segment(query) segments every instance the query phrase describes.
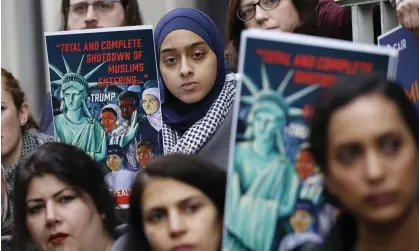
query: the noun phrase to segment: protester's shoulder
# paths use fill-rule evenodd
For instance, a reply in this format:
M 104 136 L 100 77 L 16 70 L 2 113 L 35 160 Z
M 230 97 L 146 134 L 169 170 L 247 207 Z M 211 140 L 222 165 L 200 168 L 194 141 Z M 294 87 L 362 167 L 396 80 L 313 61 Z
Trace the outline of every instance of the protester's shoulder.
M 56 142 L 56 138 L 52 136 L 46 134 L 40 133 L 36 133 L 36 138 L 39 145 L 46 144 L 44 143 L 51 142 Z

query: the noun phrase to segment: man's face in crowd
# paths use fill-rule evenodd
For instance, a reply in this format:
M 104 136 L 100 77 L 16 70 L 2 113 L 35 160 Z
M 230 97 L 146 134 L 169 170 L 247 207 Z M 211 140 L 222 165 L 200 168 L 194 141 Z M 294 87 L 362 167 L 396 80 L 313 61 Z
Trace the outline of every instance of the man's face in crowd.
M 87 29 L 98 28 L 117 27 L 125 25 L 125 14 L 123 6 L 120 0 L 70 0 L 70 5 L 68 11 L 67 30 L 74 30 Z

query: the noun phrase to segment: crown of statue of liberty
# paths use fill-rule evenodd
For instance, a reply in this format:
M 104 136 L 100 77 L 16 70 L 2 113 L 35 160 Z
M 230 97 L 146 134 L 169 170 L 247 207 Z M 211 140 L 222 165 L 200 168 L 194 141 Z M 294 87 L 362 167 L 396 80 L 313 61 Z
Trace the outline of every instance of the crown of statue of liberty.
M 262 89 L 260 90 L 254 82 L 250 78 L 245 75 L 243 77 L 243 83 L 247 88 L 252 96 L 247 95 L 242 97 L 242 102 L 251 106 L 256 105 L 260 102 L 266 101 L 270 101 L 279 105 L 284 109 L 287 110 L 288 115 L 293 116 L 303 116 L 303 110 L 299 108 L 292 107 L 291 105 L 298 100 L 310 93 L 319 88 L 319 85 L 312 85 L 305 88 L 286 97 L 284 95 L 285 90 L 288 84 L 292 78 L 295 70 L 290 69 L 276 90 L 271 89 L 271 85 L 266 69 L 265 65 L 262 64 L 261 67 Z
M 106 61 L 103 62 L 88 73 L 85 76 L 81 75 L 81 72 L 83 64 L 84 55 L 83 55 L 78 68 L 76 72 L 73 72 L 69 66 L 64 56 L 62 54 L 63 61 L 66 69 L 66 73 L 61 72 L 57 67 L 51 64 L 49 64 L 49 68 L 55 72 L 61 79 L 53 81 L 50 83 L 56 84 L 62 86 L 66 84 L 73 83 L 75 82 L 80 84 L 83 85 L 86 90 L 93 87 L 97 86 L 99 84 L 96 82 L 89 82 L 88 79 L 95 73 L 99 70 L 99 69 Z

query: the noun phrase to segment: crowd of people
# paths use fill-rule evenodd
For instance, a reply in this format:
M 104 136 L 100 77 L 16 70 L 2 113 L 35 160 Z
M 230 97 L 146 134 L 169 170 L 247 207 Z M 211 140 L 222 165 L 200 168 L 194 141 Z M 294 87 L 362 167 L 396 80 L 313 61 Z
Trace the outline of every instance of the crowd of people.
M 223 221 L 234 102 L 236 95 L 238 54 L 241 31 L 250 28 L 255 28 L 348 40 L 352 40 L 351 9 L 341 7 L 333 0 L 229 0 L 226 45 L 215 23 L 208 15 L 198 9 L 180 8 L 165 14 L 154 29 L 154 36 L 160 88 L 160 98 L 164 151 L 166 156 L 158 156 L 136 173 L 129 201 L 130 205 L 127 220 L 118 216 L 114 200 L 98 162 L 76 147 L 57 142 L 54 136 L 52 97 L 48 93 L 39 125 L 31 114 L 18 80 L 2 67 L 1 160 L 6 183 L 6 198 L 2 195 L 2 250 L 65 250 L 108 251 L 131 250 L 175 251 L 186 250 L 215 251 L 222 249 Z M 330 234 L 318 245 L 303 245 L 294 250 L 343 251 L 372 251 L 419 250 L 419 122 L 416 110 L 402 89 L 395 83 L 375 75 L 360 75 L 342 79 L 324 92 L 316 105 L 316 110 L 311 121 L 309 149 L 325 178 L 325 188 L 328 202 L 341 212 Z M 137 0 L 62 0 L 61 12 L 63 24 L 61 30 L 73 30 L 140 25 L 144 24 Z M 419 0 L 396 0 L 392 2 L 401 25 L 419 35 Z M 111 107 L 102 113 L 103 118 L 120 117 L 119 113 Z M 193 80 L 193 92 L 181 84 Z M 4 206 L 3 199 L 8 199 L 9 207 Z M 134 146 L 134 151 L 140 151 L 140 146 Z

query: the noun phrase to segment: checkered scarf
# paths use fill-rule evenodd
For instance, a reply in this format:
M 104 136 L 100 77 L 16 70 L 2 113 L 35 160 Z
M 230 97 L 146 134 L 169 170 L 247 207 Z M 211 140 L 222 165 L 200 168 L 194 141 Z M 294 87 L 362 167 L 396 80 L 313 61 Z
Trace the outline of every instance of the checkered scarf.
M 214 102 L 204 117 L 197 122 L 182 135 L 164 123 L 163 125 L 164 155 L 177 153 L 190 154 L 196 154 L 213 135 L 221 125 L 232 106 L 234 101 L 236 78 L 235 74 L 228 74 L 226 78 L 225 84 L 219 96 Z
M 14 185 L 16 173 L 16 169 L 19 164 L 13 164 L 15 165 L 4 166 L 4 173 L 7 184 L 7 192 L 10 202 L 10 215 L 2 221 L 1 232 L 2 235 L 7 235 L 11 234 L 13 222 L 14 222 L 14 202 L 13 204 L 14 196 Z M 19 161 L 28 155 L 39 146 L 47 142 L 56 141 L 53 137 L 46 135 L 38 133 L 35 135 L 28 131 L 25 131 L 22 136 L 23 145 L 22 146 L 21 155 Z

